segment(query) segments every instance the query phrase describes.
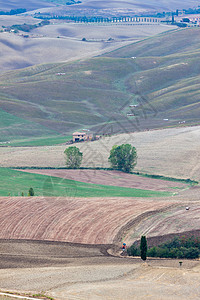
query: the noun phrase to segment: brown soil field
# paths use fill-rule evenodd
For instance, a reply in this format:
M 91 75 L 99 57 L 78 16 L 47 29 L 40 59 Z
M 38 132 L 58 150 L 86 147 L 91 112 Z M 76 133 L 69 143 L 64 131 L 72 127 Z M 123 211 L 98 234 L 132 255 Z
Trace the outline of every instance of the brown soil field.
M 181 268 L 179 265 L 179 260 L 157 259 L 147 259 L 146 263 L 142 263 L 140 259 L 130 258 L 124 258 L 108 256 L 99 256 L 98 248 L 93 248 L 96 255 L 90 257 L 91 252 L 88 252 L 89 255 L 73 258 L 70 256 L 73 249 L 77 254 L 78 248 L 76 245 L 68 245 L 65 243 L 51 243 L 27 241 L 0 241 L 0 255 L 7 259 L 7 268 L 0 268 L 0 274 L 1 290 L 6 291 L 30 293 L 44 293 L 58 300 L 71 300 L 78 299 L 84 300 L 89 299 L 93 300 L 100 299 L 111 300 L 132 299 L 137 300 L 150 299 L 175 300 L 184 299 L 197 300 L 200 296 L 199 280 L 200 270 L 200 265 L 199 261 L 183 260 Z M 91 246 L 84 246 L 81 250 L 85 252 L 91 251 Z M 15 266 L 11 264 L 12 259 L 16 261 Z
M 66 179 L 74 180 L 87 183 L 107 185 L 124 187 L 148 190 L 159 191 L 167 191 L 172 192 L 173 188 L 184 189 L 188 188 L 187 184 L 180 182 L 176 182 L 164 180 L 155 179 L 144 177 L 139 176 L 132 174 L 124 173 L 119 171 L 93 170 L 87 170 L 82 169 L 78 170 L 55 170 L 47 169 L 35 170 L 27 169 L 22 171 L 24 172 L 53 176 Z
M 129 199 L 121 198 L 103 198 L 81 199 L 77 198 L 73 199 L 66 198 L 24 197 L 0 197 L 0 223 L 2 227 L 0 234 L 0 239 L 23 239 L 38 240 L 61 241 L 89 244 L 112 244 L 120 228 L 141 214 L 148 213 L 152 214 L 156 211 L 164 211 L 172 205 L 176 204 L 176 201 L 152 200 L 137 200 L 133 198 Z
M 83 153 L 83 159 L 82 166 L 94 168 L 97 167 L 109 167 L 108 159 L 110 151 L 113 145 L 127 143 L 131 144 L 136 147 L 138 156 L 137 166 L 134 171 L 139 171 L 145 173 L 155 174 L 179 178 L 189 178 L 195 180 L 200 180 L 200 126 L 193 127 L 171 128 L 167 129 L 116 135 L 109 137 L 104 137 L 98 141 L 75 144 Z M 29 166 L 48 167 L 65 167 L 65 160 L 64 151 L 67 146 L 63 145 L 60 146 L 36 147 L 0 147 L 0 166 L 5 167 Z
M 116 300 L 126 299 L 141 300 L 145 299 L 176 300 L 196 300 L 200 298 L 200 260 L 182 260 L 183 264 L 179 267 L 179 260 L 157 259 L 148 259 L 144 264 L 137 258 L 111 256 L 106 252 L 113 248 L 114 253 L 119 252 L 122 241 L 126 234 L 130 234 L 132 230 L 146 224 L 150 219 L 156 223 L 154 229 L 159 228 L 159 220 L 163 219 L 163 224 L 168 223 L 167 227 L 163 226 L 162 235 L 172 229 L 174 224 L 174 228 L 185 232 L 190 224 L 194 229 L 198 227 L 199 204 L 199 190 L 197 186 L 172 198 L 152 199 L 125 199 L 121 198 L 109 199 L 81 199 L 24 197 L 18 198 L 0 197 L 0 221 L 1 225 L 0 246 L 0 285 L 1 291 L 8 291 L 24 293 L 44 293 L 57 300 L 94 299 Z M 59 240 L 72 241 L 78 243 L 54 242 Z M 191 207 L 189 211 L 184 210 L 187 205 Z M 119 246 L 110 245 L 114 241 Z

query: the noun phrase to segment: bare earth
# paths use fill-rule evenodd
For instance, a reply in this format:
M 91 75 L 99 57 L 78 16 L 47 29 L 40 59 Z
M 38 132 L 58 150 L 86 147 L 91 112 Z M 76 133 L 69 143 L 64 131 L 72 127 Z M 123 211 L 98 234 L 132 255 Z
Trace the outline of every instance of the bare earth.
M 181 269 L 178 260 L 147 259 L 147 263 L 142 263 L 140 259 L 123 258 L 99 255 L 99 249 L 94 247 L 92 256 L 91 252 L 92 249 L 87 246 L 78 247 L 75 245 L 68 245 L 64 243 L 48 243 L 20 241 L 16 242 L 12 241 L 0 241 L 0 255 L 6 258 L 1 263 L 0 276 L 1 288 L 4 292 L 5 290 L 37 293 L 42 291 L 58 300 L 68 300 L 80 299 L 78 300 L 95 299 L 117 300 L 126 299 L 147 299 L 176 300 L 185 299 L 197 300 L 200 296 L 199 280 L 200 270 L 200 265 L 199 261 L 194 261 L 184 260 Z M 74 250 L 75 255 L 82 250 L 82 256 L 74 258 L 70 257 Z M 1 265 L 6 261 L 8 265 Z M 17 262 L 12 266 L 12 261 Z
M 78 170 L 52 170 L 46 169 L 35 170 L 27 169 L 22 171 L 25 172 L 46 175 L 56 177 L 78 181 L 87 183 L 107 185 L 124 187 L 148 190 L 159 191 L 168 191 L 172 192 L 173 188 L 184 189 L 188 188 L 187 184 L 180 182 L 176 182 L 164 180 L 155 179 L 143 177 L 132 174 L 124 173 L 119 171 L 93 170 L 87 170 L 82 169 Z
M 194 188 L 183 192 L 173 198 L 139 199 L 125 199 L 121 198 L 105 199 L 100 198 L 90 199 L 44 198 L 40 197 L 22 198 L 0 197 L 0 222 L 2 226 L 0 238 L 0 285 L 2 291 L 10 291 L 38 293 L 42 292 L 58 300 L 91 299 L 119 300 L 124 299 L 142 300 L 147 298 L 151 299 L 172 300 L 186 299 L 197 300 L 200 296 L 200 264 L 198 260 L 190 261 L 185 259 L 181 268 L 178 260 L 148 259 L 145 264 L 139 259 L 109 256 L 108 252 L 119 252 L 123 240 L 132 241 L 138 239 L 144 223 L 144 230 L 147 230 L 149 219 L 154 226 L 148 229 L 151 235 L 168 232 L 187 231 L 189 223 L 192 229 L 199 229 L 199 188 Z M 58 242 L 54 240 L 76 242 L 77 244 Z M 184 210 L 186 205 L 192 208 L 188 211 Z M 109 244 L 114 242 L 115 246 Z
M 120 228 L 133 219 L 145 212 L 160 211 L 164 210 L 174 204 L 174 201 L 154 200 L 144 200 L 120 198 L 91 198 L 84 199 L 80 198 L 69 199 L 71 198 L 62 198 L 32 197 L 27 198 L 23 197 L 0 197 L 0 223 L 2 227 L 0 234 L 0 239 L 20 239 L 41 240 L 64 241 L 76 243 L 95 244 L 112 244 Z

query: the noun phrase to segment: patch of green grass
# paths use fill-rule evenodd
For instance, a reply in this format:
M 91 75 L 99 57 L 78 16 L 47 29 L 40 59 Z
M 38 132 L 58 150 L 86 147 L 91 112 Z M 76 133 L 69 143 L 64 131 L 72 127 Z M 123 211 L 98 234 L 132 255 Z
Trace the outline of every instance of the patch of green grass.
M 57 133 L 57 132 L 47 128 L 35 122 L 32 122 L 14 115 L 15 114 L 8 113 L 2 109 L 0 109 L 0 141 L 1 145 L 4 145 L 4 142 L 9 142 L 9 145 L 12 141 L 16 141 L 13 145 L 17 145 L 18 141 L 17 140 L 21 141 L 24 140 L 35 140 L 38 138 L 42 139 L 43 137 L 41 136 L 45 136 L 45 138 L 49 136 L 53 136 L 54 138 Z
M 126 188 L 114 186 L 110 186 L 86 183 L 65 179 L 43 175 L 27 173 L 6 168 L 0 168 L 0 196 L 20 196 L 22 191 L 26 197 L 31 186 L 34 190 L 36 196 L 52 196 L 56 197 L 60 196 L 81 197 L 154 197 L 168 196 L 172 193 L 138 189 Z
M 64 143 L 72 139 L 72 136 L 52 136 L 48 137 L 44 137 L 32 138 L 22 140 L 14 141 L 9 144 L 11 146 L 48 146 L 60 144 Z

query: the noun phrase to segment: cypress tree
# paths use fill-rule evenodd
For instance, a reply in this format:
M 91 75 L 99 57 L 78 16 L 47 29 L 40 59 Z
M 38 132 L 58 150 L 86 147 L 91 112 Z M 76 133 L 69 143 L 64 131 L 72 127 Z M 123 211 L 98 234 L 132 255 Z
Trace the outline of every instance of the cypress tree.
M 147 248 L 147 243 L 146 236 L 142 236 L 141 239 L 140 245 L 141 255 L 141 259 L 145 261 L 146 260 Z
M 32 187 L 29 189 L 28 196 L 34 196 L 34 191 Z

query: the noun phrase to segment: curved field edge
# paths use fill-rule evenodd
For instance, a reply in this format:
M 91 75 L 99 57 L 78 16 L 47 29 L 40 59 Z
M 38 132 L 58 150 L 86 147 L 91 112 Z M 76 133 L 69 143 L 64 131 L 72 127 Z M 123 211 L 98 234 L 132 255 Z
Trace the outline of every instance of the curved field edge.
M 30 187 L 34 188 L 35 196 L 43 196 L 56 197 L 60 196 L 69 197 L 151 197 L 155 196 L 159 197 L 172 195 L 172 193 L 138 189 L 120 187 L 85 183 L 77 181 L 66 179 L 50 176 L 35 174 L 27 173 L 20 171 L 13 170 L 5 168 L 0 168 L 0 196 L 20 196 L 23 192 L 26 196 Z

